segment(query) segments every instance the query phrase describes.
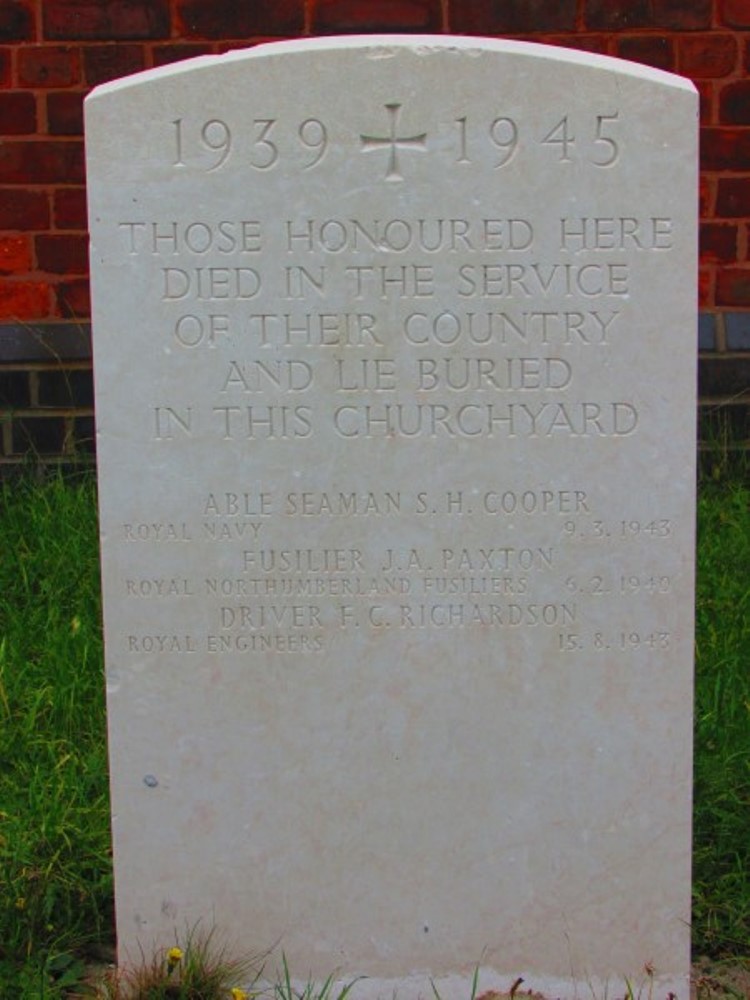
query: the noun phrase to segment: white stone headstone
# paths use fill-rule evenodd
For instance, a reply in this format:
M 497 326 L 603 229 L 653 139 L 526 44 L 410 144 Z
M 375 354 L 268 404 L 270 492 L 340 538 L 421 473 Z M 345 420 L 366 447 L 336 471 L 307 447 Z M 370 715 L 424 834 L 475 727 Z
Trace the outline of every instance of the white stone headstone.
M 686 999 L 689 960 L 694 466 L 696 95 L 689 82 L 650 68 L 554 48 L 473 38 L 375 36 L 275 44 L 155 70 L 97 88 L 86 104 L 103 572 L 118 936 L 123 957 L 174 942 L 174 934 L 200 922 L 247 952 L 276 946 L 297 976 L 354 978 L 360 996 L 428 996 L 431 978 L 443 997 L 465 998 L 476 966 L 480 990 L 512 984 L 567 997 L 646 981 Z

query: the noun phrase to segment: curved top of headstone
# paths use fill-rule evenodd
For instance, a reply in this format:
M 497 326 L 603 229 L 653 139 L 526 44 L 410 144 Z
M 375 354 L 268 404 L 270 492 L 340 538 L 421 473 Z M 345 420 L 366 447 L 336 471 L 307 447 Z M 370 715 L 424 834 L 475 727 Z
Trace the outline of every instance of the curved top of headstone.
M 508 56 L 521 59 L 536 59 L 574 66 L 578 68 L 617 73 L 645 81 L 695 92 L 695 87 L 689 79 L 660 69 L 605 55 L 529 42 L 490 38 L 443 35 L 402 35 L 375 34 L 367 35 L 338 36 L 262 43 L 251 48 L 235 50 L 221 55 L 205 55 L 130 75 L 98 86 L 89 97 L 94 97 L 127 87 L 139 86 L 186 73 L 227 67 L 250 60 L 308 54 L 351 52 L 364 49 L 370 59 L 388 59 L 401 52 L 409 52 L 419 57 L 450 53 L 480 57 L 486 54 Z

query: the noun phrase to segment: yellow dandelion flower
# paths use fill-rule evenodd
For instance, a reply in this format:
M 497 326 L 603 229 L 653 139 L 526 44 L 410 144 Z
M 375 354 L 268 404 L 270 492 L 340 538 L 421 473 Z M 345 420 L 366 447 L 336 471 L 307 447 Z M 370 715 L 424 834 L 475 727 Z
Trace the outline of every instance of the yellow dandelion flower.
M 15 902 L 16 909 L 21 910 L 25 909 L 26 905 L 26 901 L 24 897 L 18 897 Z
M 167 970 L 171 973 L 179 962 L 181 961 L 184 955 L 183 951 L 178 947 L 171 947 L 167 953 Z
M 235 987 L 230 990 L 233 1000 L 250 1000 L 250 994 L 246 991 L 238 987 Z

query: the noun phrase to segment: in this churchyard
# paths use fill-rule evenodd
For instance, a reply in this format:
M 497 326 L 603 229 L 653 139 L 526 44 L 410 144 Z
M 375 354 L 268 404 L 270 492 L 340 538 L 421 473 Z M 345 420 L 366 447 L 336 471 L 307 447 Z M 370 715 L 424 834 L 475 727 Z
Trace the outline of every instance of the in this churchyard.
M 241 953 L 275 948 L 300 975 L 356 982 L 355 996 L 370 997 L 469 996 L 475 969 L 482 987 L 507 990 L 516 978 L 552 997 L 620 990 L 649 974 L 660 993 L 687 1000 L 689 967 L 695 411 L 696 93 L 690 83 L 657 70 L 573 51 L 473 38 L 374 36 L 273 44 L 160 69 L 102 86 L 88 99 L 86 116 L 103 581 L 118 943 L 123 959 L 173 944 L 176 930 L 204 921 Z

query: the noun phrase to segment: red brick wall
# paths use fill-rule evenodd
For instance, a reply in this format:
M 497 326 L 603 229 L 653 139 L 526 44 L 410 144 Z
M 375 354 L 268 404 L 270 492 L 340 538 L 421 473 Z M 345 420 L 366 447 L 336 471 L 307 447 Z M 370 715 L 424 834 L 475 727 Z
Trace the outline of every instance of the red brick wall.
M 702 95 L 701 294 L 705 308 L 750 309 L 750 0 L 244 0 L 0 0 L 0 320 L 36 320 L 88 315 L 84 180 L 81 103 L 88 89 L 105 80 L 200 53 L 220 51 L 264 39 L 333 33 L 385 31 L 478 34 L 519 37 L 619 56 L 684 74 L 696 81 Z
M 194 55 L 219 52 L 265 40 L 337 33 L 404 32 L 452 33 L 523 38 L 622 57 L 686 75 L 694 80 L 701 93 L 701 304 L 712 315 L 702 328 L 702 345 L 730 363 L 734 344 L 747 367 L 750 331 L 750 0 L 0 0 L 0 340 L 5 326 L 17 332 L 19 324 L 53 323 L 88 317 L 87 249 L 81 101 L 91 87 L 106 80 Z M 0 391 L 0 422 L 4 402 Z

